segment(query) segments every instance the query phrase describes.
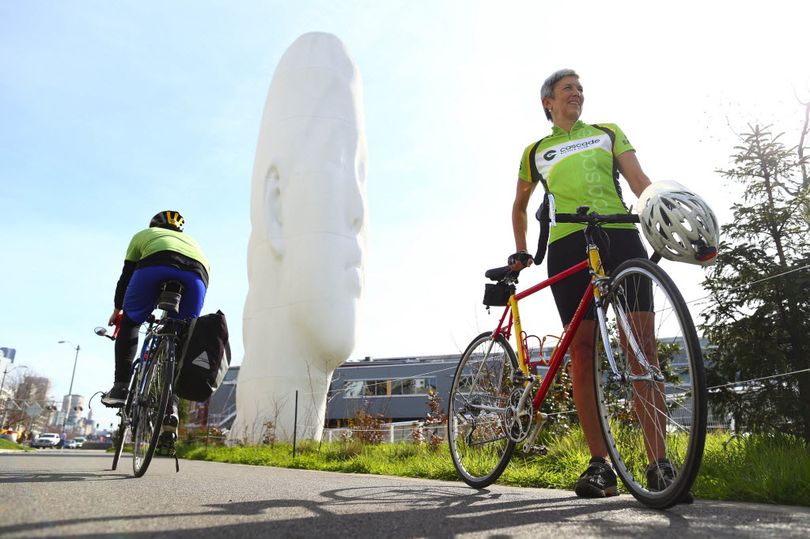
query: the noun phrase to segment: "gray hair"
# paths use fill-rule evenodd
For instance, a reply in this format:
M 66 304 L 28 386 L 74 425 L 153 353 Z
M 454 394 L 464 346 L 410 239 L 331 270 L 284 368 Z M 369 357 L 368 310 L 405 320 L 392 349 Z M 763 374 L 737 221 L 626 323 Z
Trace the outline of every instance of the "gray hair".
M 553 98 L 554 87 L 559 81 L 565 77 L 572 76 L 579 78 L 579 76 L 574 70 L 565 68 L 567 69 L 561 69 L 551 74 L 544 82 L 541 88 L 541 100 L 547 98 Z M 548 120 L 551 121 L 552 119 L 550 112 L 544 108 L 544 112 Z

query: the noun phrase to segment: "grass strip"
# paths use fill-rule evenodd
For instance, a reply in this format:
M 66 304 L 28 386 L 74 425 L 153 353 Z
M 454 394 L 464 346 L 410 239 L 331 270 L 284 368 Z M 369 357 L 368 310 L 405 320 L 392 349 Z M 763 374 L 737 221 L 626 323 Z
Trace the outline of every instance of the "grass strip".
M 0 438 L 0 449 L 7 450 L 31 451 L 32 449 L 29 447 L 21 445 L 4 438 Z
M 810 453 L 802 440 L 782 434 L 735 436 L 722 432 L 713 432 L 708 435 L 701 469 L 692 491 L 700 499 L 722 500 L 810 506 Z M 435 447 L 408 443 L 369 445 L 352 439 L 340 442 L 321 443 L 306 441 L 297 444 L 295 459 L 290 444 L 278 443 L 273 445 L 220 447 L 178 443 L 178 456 L 188 459 L 303 469 L 451 480 L 458 480 L 446 443 Z M 587 466 L 590 455 L 580 429 L 573 429 L 569 434 L 546 440 L 547 455 L 525 456 L 516 451 L 498 484 L 572 490 L 579 475 Z

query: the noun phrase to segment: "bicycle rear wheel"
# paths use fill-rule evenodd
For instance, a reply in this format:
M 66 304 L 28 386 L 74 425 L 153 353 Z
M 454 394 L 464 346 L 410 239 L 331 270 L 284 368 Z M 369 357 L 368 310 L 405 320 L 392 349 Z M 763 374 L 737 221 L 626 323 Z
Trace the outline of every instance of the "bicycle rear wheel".
M 448 439 L 453 463 L 460 477 L 469 485 L 475 488 L 484 488 L 497 480 L 507 466 L 516 444 L 507 437 L 506 414 L 511 393 L 515 388 L 514 375 L 518 370 L 518 362 L 508 341 L 501 335 L 493 339 L 491 332 L 484 332 L 472 341 L 462 356 L 453 379 L 448 406 Z
M 608 293 L 603 297 L 606 321 L 597 325 L 594 368 L 600 423 L 611 460 L 618 476 L 631 494 L 644 504 L 656 508 L 665 508 L 691 497 L 689 491 L 698 472 L 705 442 L 707 414 L 705 378 L 700 344 L 688 309 L 676 286 L 662 269 L 647 259 L 632 259 L 620 265 L 612 274 Z M 607 360 L 606 345 L 612 350 L 619 375 L 614 374 Z
M 173 367 L 174 343 L 171 338 L 162 338 L 149 362 L 136 400 L 133 405 L 138 408 L 134 413 L 136 418 L 134 429 L 133 458 L 133 472 L 136 477 L 141 477 L 147 470 L 155 451 L 171 392 L 171 371 Z

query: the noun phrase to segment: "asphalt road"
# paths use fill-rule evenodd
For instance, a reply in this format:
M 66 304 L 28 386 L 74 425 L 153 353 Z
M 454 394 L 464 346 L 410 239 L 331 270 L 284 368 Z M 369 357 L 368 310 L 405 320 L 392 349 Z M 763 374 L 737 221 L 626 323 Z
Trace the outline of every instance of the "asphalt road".
M 366 475 L 345 474 L 180 460 L 180 473 L 175 473 L 173 459 L 155 459 L 143 479 L 131 476 L 131 459 L 124 455 L 117 471 L 110 471 L 111 456 L 96 450 L 40 450 L 28 453 L 0 452 L 0 538 L 56 537 L 349 537 L 578 537 L 715 537 L 719 538 L 810 537 L 810 508 L 702 501 L 664 511 L 648 510 L 626 494 L 603 501 L 577 499 L 570 491 L 495 486 L 478 492 L 460 483 Z

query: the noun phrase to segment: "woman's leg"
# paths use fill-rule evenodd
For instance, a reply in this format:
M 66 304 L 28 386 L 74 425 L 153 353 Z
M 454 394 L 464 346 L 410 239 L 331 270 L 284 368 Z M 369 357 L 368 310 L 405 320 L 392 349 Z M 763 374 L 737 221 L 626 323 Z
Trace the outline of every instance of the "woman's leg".
M 581 426 L 592 456 L 601 457 L 607 457 L 607 451 L 599 424 L 594 385 L 593 352 L 593 341 L 595 322 L 591 320 L 583 320 L 572 341 L 569 350 L 571 357 L 571 369 L 573 385 L 573 395 Z

